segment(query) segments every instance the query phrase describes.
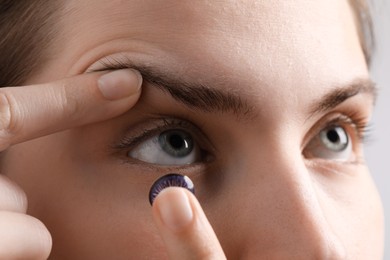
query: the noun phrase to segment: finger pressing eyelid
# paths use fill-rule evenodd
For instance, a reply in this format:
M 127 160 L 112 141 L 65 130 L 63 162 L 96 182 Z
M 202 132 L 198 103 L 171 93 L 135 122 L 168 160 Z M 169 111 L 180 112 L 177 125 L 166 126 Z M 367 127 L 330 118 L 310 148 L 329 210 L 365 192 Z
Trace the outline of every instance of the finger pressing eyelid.
M 153 213 L 156 223 L 166 247 L 170 259 L 226 259 L 220 244 L 210 224 L 195 197 L 190 191 L 177 187 L 169 187 L 160 192 L 153 204 Z
M 98 83 L 98 87 L 105 98 L 109 100 L 116 100 L 128 97 L 139 91 L 142 83 L 142 76 L 138 71 L 130 69 L 124 70 L 117 70 L 106 74 L 99 78 Z
M 11 87 L 0 89 L 0 151 L 5 149 L 10 145 L 55 132 L 90 123 L 105 120 L 120 115 L 135 105 L 140 95 L 141 90 L 142 78 L 139 72 L 129 69 L 110 72 L 105 74 L 101 73 L 92 73 L 81 75 L 51 83 L 21 87 Z

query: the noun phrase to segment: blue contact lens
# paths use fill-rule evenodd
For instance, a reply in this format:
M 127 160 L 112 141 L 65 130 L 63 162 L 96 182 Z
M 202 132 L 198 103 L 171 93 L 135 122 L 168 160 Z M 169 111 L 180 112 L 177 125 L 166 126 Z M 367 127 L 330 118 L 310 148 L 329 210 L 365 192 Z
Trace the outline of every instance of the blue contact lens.
M 171 173 L 163 176 L 156 180 L 152 186 L 151 187 L 149 193 L 149 201 L 151 205 L 152 205 L 155 199 L 160 192 L 164 189 L 168 187 L 174 186 L 175 187 L 182 187 L 187 189 L 193 193 L 194 193 L 194 185 L 190 178 L 186 176 L 179 174 L 175 173 Z

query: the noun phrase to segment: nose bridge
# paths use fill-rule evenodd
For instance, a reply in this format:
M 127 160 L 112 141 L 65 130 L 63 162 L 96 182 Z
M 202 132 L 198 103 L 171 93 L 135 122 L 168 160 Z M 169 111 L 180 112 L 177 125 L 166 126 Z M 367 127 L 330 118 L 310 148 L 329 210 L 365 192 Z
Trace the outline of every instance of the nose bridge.
M 252 202 L 240 216 L 243 220 L 242 224 L 249 223 L 245 251 L 249 258 L 259 255 L 267 255 L 266 259 L 345 259 L 345 249 L 333 231 L 321 204 L 326 202 L 326 198 L 314 181 L 313 177 L 306 167 L 298 146 L 295 152 L 293 147 L 288 151 L 282 147 L 275 145 L 274 149 L 261 158 L 252 155 L 251 162 L 247 164 L 246 177 L 240 180 L 246 183 L 240 184 L 250 187 L 245 195 L 241 194 L 240 204 L 245 205 L 248 201 Z

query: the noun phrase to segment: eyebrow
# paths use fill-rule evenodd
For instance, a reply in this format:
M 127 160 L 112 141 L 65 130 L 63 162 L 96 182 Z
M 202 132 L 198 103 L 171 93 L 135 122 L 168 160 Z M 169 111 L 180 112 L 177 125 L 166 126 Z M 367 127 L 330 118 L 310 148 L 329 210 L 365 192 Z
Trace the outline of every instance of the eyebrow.
M 348 99 L 352 97 L 362 93 L 367 94 L 371 96 L 373 100 L 373 106 L 376 100 L 378 91 L 376 85 L 372 80 L 364 78 L 360 78 L 355 80 L 351 83 L 344 86 L 340 86 L 333 89 L 322 97 L 316 103 L 315 101 L 311 107 L 309 118 L 317 114 L 326 112 L 334 108 Z
M 123 61 L 115 60 L 107 60 L 101 62 L 101 68 L 87 71 L 90 72 L 126 69 L 131 68 L 140 72 L 144 81 L 151 83 L 151 85 L 171 95 L 176 100 L 192 109 L 210 113 L 225 113 L 230 112 L 242 119 L 252 119 L 254 115 L 253 109 L 246 100 L 244 100 L 236 93 L 230 91 L 218 89 L 199 83 L 188 82 L 187 80 L 180 78 L 171 76 L 163 72 L 152 66 L 139 65 L 127 60 Z
M 239 119 L 253 119 L 256 115 L 253 108 L 248 100 L 245 100 L 237 94 L 229 91 L 213 88 L 202 84 L 197 84 L 186 80 L 171 76 L 161 71 L 157 67 L 136 64 L 128 59 L 122 60 L 108 59 L 100 62 L 102 67 L 97 69 L 90 70 L 87 72 L 107 71 L 111 70 L 128 69 L 128 68 L 138 70 L 141 74 L 144 80 L 150 83 L 155 87 L 165 92 L 170 94 L 173 98 L 191 109 L 199 110 L 204 112 L 215 113 L 224 113 L 231 112 L 236 115 Z M 351 83 L 344 86 L 335 87 L 311 105 L 309 118 L 317 114 L 326 112 L 334 108 L 348 99 L 362 93 L 368 94 L 372 96 L 374 105 L 377 94 L 377 88 L 374 82 L 369 79 L 363 78 L 355 80 Z

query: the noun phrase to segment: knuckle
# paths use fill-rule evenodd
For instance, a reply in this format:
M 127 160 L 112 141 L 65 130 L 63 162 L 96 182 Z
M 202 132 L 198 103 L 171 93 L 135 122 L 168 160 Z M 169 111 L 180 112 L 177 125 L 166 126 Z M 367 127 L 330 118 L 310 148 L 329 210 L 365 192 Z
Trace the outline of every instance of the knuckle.
M 219 259 L 211 249 L 207 248 L 208 249 L 202 250 L 202 251 L 198 253 L 197 258 L 197 259 L 208 260 L 212 260 L 221 259 L 220 257 Z
M 18 131 L 18 121 L 15 115 L 15 106 L 16 102 L 13 100 L 12 95 L 10 95 L 5 91 L 0 91 L 0 151 L 5 149 L 9 147 L 11 142 L 11 138 L 14 133 Z
M 71 79 L 67 81 L 62 83 L 61 85 L 61 89 L 62 93 L 59 97 L 63 100 L 59 100 L 59 104 L 61 104 L 61 108 L 60 108 L 67 117 L 72 117 L 70 118 L 78 117 L 82 111 L 82 107 L 79 101 L 78 95 L 75 92 L 73 87 L 74 83 Z

